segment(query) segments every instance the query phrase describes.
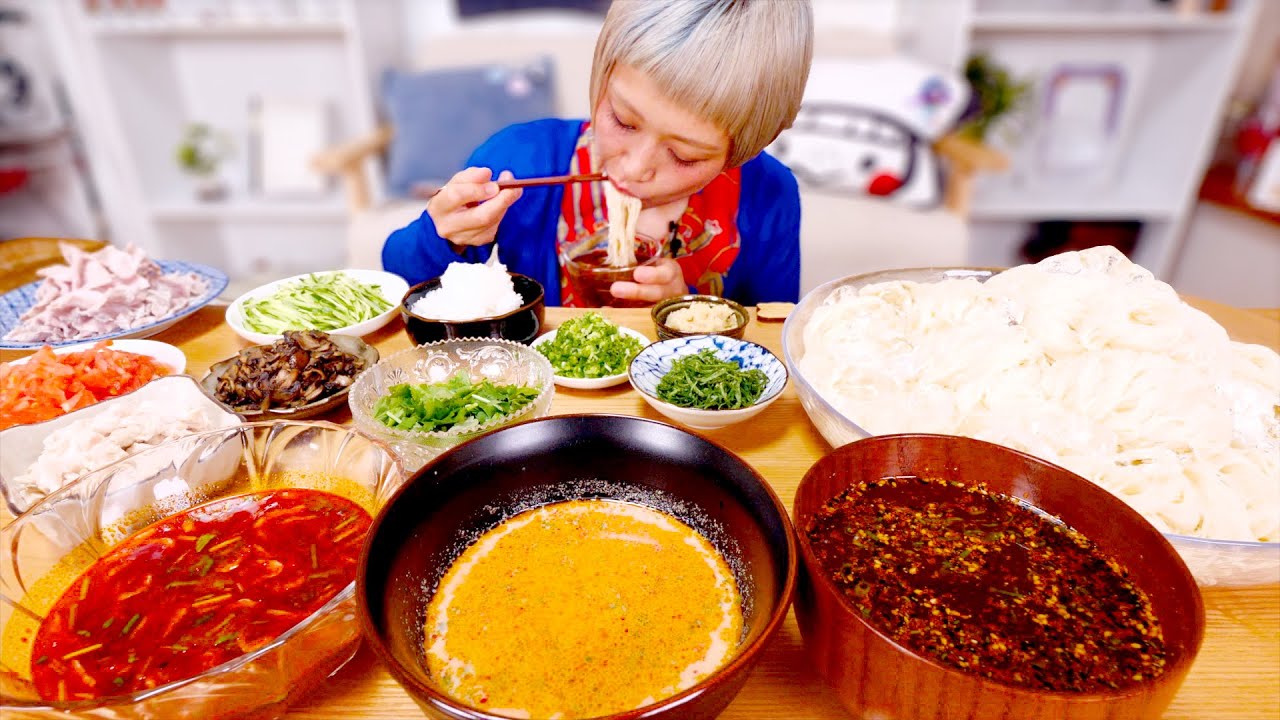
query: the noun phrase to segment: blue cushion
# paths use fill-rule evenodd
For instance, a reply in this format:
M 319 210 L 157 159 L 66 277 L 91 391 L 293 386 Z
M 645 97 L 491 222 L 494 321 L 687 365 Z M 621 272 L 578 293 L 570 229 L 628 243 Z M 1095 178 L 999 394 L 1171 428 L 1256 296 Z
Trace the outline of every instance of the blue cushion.
M 388 191 L 402 197 L 412 196 L 414 185 L 441 184 L 463 167 L 474 149 L 499 130 L 509 125 L 552 116 L 555 110 L 553 61 L 545 56 L 526 65 L 501 65 L 446 69 L 416 73 L 387 70 L 382 79 L 382 101 L 384 112 L 395 133 L 388 151 Z

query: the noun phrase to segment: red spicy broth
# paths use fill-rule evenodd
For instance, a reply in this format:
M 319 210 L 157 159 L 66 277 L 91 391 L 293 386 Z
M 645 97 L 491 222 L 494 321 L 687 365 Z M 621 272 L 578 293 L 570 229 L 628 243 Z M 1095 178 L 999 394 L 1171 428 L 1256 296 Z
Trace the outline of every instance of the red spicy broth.
M 893 477 L 857 484 L 824 504 L 805 530 L 819 564 L 858 613 L 899 644 L 958 669 L 1010 685 L 1064 692 L 1090 692 L 1127 687 L 1162 674 L 1166 659 L 1162 631 L 1146 595 L 1132 583 L 1127 571 L 1079 532 L 1007 496 L 949 481 L 916 477 Z
M 157 522 L 132 535 L 95 562 L 63 592 L 38 629 L 32 653 L 32 680 L 44 700 L 91 699 L 140 691 L 187 678 L 266 645 L 324 605 L 354 579 L 360 545 L 371 524 L 371 516 L 357 503 L 327 491 L 291 488 L 246 494 L 214 501 Z

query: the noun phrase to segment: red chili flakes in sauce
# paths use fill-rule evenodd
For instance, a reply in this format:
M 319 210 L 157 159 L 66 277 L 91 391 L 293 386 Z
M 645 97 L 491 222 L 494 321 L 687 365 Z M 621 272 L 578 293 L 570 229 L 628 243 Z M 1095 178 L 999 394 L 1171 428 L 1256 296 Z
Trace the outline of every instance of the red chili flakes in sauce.
M 354 578 L 360 545 L 372 522 L 368 512 L 350 500 L 328 492 L 302 489 L 281 489 L 231 497 L 202 505 L 139 530 L 97 561 L 68 587 L 43 621 L 34 640 L 32 672 L 34 685 L 44 700 L 88 699 L 141 691 L 193 676 L 265 645 L 324 605 Z
M 1147 597 L 1131 582 L 1126 571 L 1079 532 L 1007 496 L 953 482 L 915 477 L 899 477 L 858 484 L 826 503 L 805 530 L 820 564 L 858 613 L 899 644 L 952 667 L 1010 685 L 1057 691 L 1087 692 L 1129 686 L 1159 675 L 1166 665 L 1162 634 Z

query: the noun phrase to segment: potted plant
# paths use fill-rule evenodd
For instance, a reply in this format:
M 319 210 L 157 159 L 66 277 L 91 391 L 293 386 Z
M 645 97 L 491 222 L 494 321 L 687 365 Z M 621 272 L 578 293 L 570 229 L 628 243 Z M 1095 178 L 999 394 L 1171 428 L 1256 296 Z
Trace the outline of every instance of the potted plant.
M 230 153 L 230 145 L 225 135 L 216 131 L 202 123 L 194 123 L 187 127 L 179 144 L 176 149 L 175 158 L 180 168 L 195 180 L 196 195 L 200 200 L 209 201 L 218 200 L 226 196 L 226 185 L 218 171 L 222 162 Z
M 965 77 L 973 90 L 968 108 L 962 117 L 958 132 L 978 142 L 985 142 L 990 130 L 1001 121 L 1023 110 L 1031 98 L 1032 82 L 1015 80 L 1006 68 L 996 63 L 986 54 L 980 53 L 972 56 L 967 60 L 964 70 Z

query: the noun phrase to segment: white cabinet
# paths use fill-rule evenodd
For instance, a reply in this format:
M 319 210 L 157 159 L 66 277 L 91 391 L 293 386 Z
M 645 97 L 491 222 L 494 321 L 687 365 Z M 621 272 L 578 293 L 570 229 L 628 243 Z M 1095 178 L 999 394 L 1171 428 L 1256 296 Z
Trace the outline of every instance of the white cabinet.
M 1259 9 L 1258 0 L 1230 0 L 1225 11 L 1185 10 L 1185 6 L 1207 7 L 1207 0 L 1162 2 L 1154 0 L 963 0 L 968 10 L 956 13 L 967 25 L 967 43 L 956 63 L 972 52 L 986 52 L 1021 78 L 1034 79 L 1036 86 L 1025 126 L 1011 140 L 993 139 L 1013 159 L 1011 172 L 981 177 L 973 197 L 971 261 L 985 266 L 1022 263 L 1018 252 L 1038 221 L 1132 220 L 1143 224 L 1134 259 L 1166 280 L 1172 270 L 1219 127 L 1220 120 Z M 1092 172 L 1065 171 L 1063 158 L 1075 151 L 1086 155 L 1096 143 L 1106 143 L 1105 160 Z M 1054 98 L 1076 90 L 1077 109 L 1095 102 L 1096 117 L 1055 118 Z M 1099 125 L 1093 137 L 1077 137 L 1061 131 L 1069 123 L 1089 134 L 1091 121 Z M 1103 88 L 1118 83 L 1112 107 L 1104 107 Z M 919 0 L 916 12 L 924 16 L 936 0 Z
M 44 14 L 52 48 L 84 137 L 114 242 L 135 242 L 155 256 L 197 260 L 224 269 L 235 281 L 337 267 L 343 262 L 346 209 L 337 187 L 304 196 L 280 197 L 261 192 L 254 180 L 255 137 L 252 108 L 256 98 L 323 103 L 331 142 L 369 133 L 375 126 L 373 89 L 379 71 L 399 60 L 403 12 L 399 0 L 171 0 L 152 11 L 113 11 L 110 4 L 72 0 L 30 0 L 30 11 Z M 202 122 L 228 134 L 233 150 L 223 174 L 230 192 L 220 201 L 197 201 L 192 180 L 179 170 L 174 154 L 186 126 Z

